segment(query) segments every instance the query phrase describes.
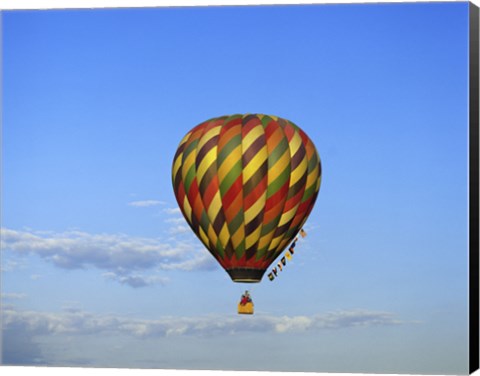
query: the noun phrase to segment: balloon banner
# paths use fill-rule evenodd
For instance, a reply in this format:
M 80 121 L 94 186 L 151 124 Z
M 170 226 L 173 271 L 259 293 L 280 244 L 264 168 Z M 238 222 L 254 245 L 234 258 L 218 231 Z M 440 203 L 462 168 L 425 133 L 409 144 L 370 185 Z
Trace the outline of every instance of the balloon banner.
M 283 270 L 282 265 L 285 266 L 286 264 L 286 260 L 290 261 L 294 252 L 294 249 L 298 240 L 298 236 L 297 238 L 296 236 L 293 242 L 290 246 L 290 247 L 285 254 L 281 259 L 281 260 L 282 261 L 277 264 L 281 272 Z M 276 268 L 273 268 L 276 270 L 272 270 L 272 272 L 268 274 L 269 280 L 272 281 L 278 276 Z M 301 228 L 300 233 L 303 238 L 307 235 L 305 231 Z

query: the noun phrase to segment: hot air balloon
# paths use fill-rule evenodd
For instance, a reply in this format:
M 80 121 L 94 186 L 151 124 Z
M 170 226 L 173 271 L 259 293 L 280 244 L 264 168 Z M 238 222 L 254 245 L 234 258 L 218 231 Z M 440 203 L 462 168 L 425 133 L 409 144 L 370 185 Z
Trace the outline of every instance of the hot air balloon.
M 301 229 L 313 207 L 319 191 L 321 179 L 321 163 L 316 148 L 306 133 L 291 121 L 274 116 L 259 114 L 238 114 L 213 118 L 203 122 L 189 131 L 181 141 L 174 157 L 172 169 L 172 182 L 177 202 L 185 218 L 193 231 L 234 282 L 260 282 L 267 268 L 282 252 Z

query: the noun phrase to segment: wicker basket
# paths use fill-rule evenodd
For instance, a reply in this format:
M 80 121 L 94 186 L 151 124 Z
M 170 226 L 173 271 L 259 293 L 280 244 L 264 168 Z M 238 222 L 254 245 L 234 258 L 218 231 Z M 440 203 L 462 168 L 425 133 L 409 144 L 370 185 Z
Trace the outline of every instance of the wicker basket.
M 243 305 L 239 303 L 238 306 L 238 314 L 253 314 L 254 310 L 254 306 L 252 302 L 249 302 Z

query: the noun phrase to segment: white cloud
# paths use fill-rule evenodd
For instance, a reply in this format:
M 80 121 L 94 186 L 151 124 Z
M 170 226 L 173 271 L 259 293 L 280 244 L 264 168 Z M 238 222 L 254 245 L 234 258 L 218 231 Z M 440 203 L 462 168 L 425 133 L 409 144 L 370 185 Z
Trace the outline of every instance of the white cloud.
M 339 311 L 330 313 L 324 316 L 322 323 L 323 327 L 329 328 L 344 327 L 381 325 L 387 322 L 391 324 L 401 324 L 402 321 L 395 319 L 391 313 L 387 312 L 380 312 L 364 310 L 352 310 L 348 311 Z
M 147 276 L 138 274 L 130 275 L 123 275 L 120 273 L 109 272 L 102 274 L 105 278 L 119 282 L 119 283 L 128 285 L 134 288 L 144 287 L 157 284 L 164 285 L 168 283 L 169 279 L 165 277 L 153 276 Z
M 50 335 L 71 334 L 82 335 L 86 334 L 123 335 L 138 337 L 200 336 L 217 336 L 234 335 L 242 332 L 273 333 L 277 334 L 310 332 L 326 329 L 339 329 L 357 326 L 378 326 L 406 324 L 407 322 L 397 319 L 392 313 L 362 310 L 341 311 L 309 316 L 284 316 L 256 315 L 247 320 L 239 316 L 227 316 L 215 315 L 195 317 L 165 317 L 153 320 L 147 320 L 111 315 L 99 315 L 79 310 L 72 310 L 56 313 L 51 313 L 28 311 L 21 311 L 10 308 L 4 311 L 4 325 L 5 329 L 17 328 L 32 335 Z
M 163 209 L 163 211 L 164 213 L 172 215 L 173 214 L 181 214 L 181 210 L 178 208 L 167 208 Z
M 217 263 L 209 253 L 204 252 L 198 254 L 194 257 L 189 259 L 178 262 L 174 262 L 162 265 L 162 269 L 167 270 L 181 270 L 185 271 L 202 270 L 214 270 L 218 267 Z
M 138 207 L 148 207 L 162 205 L 166 205 L 166 202 L 157 200 L 143 200 L 139 201 L 133 201 L 128 203 L 129 206 Z
M 169 218 L 165 220 L 166 223 L 179 224 L 183 224 L 187 223 L 184 217 L 183 216 L 181 217 L 177 217 Z
M 81 303 L 77 301 L 64 301 L 61 308 L 62 308 L 63 311 L 71 313 L 81 312 L 82 311 L 80 307 L 81 305 Z
M 94 234 L 78 231 L 69 231 L 57 233 L 51 232 L 19 231 L 3 228 L 2 233 L 1 246 L 3 250 L 19 255 L 35 254 L 58 267 L 68 269 L 83 269 L 92 267 L 110 272 L 120 277 L 113 278 L 121 283 L 137 287 L 154 283 L 165 283 L 166 279 L 155 279 L 138 276 L 140 271 L 153 270 L 210 270 L 216 265 L 215 261 L 199 243 L 195 245 L 188 239 L 177 240 L 169 238 L 168 242 L 158 239 L 139 237 L 132 237 L 122 234 Z
M 179 364 L 186 365 L 187 361 L 196 363 L 191 357 L 202 353 L 195 349 L 187 349 L 187 344 L 208 340 L 212 346 L 222 346 L 226 343 L 240 346 L 249 337 L 248 343 L 255 347 L 255 341 L 268 338 L 271 344 L 277 341 L 292 341 L 294 335 L 308 334 L 316 337 L 323 336 L 322 331 L 341 331 L 356 326 L 371 327 L 419 324 L 398 319 L 393 313 L 362 310 L 340 311 L 308 316 L 276 316 L 257 313 L 250 317 L 228 314 L 224 315 L 216 314 L 193 317 L 183 317 L 165 316 L 152 319 L 144 319 L 113 314 L 96 314 L 84 311 L 74 302 L 68 302 L 62 311 L 53 312 L 23 311 L 9 305 L 3 306 L 3 316 L 4 364 L 44 364 L 57 365 L 61 364 L 78 365 L 127 367 L 147 365 L 145 354 L 154 349 L 173 345 L 172 352 L 163 353 L 169 360 L 179 347 L 191 355 L 175 359 L 171 366 L 177 369 Z M 120 352 L 106 363 L 104 360 L 111 354 L 108 349 L 118 344 L 120 351 L 125 344 L 142 345 L 138 352 Z M 154 351 L 148 364 L 162 369 L 165 365 L 166 358 L 158 358 Z M 74 352 L 63 352 L 66 342 Z M 209 362 L 219 361 L 214 357 L 209 358 Z M 82 351 L 82 358 L 77 358 L 78 351 Z
M 170 234 L 175 235 L 187 233 L 192 230 L 186 225 L 177 225 L 170 228 L 169 231 Z
M 164 220 L 164 222 L 170 224 L 170 226 L 168 229 L 168 233 L 172 235 L 180 235 L 190 233 L 191 229 L 188 224 L 181 212 L 180 208 L 166 208 L 162 211 L 171 217 Z
M 25 263 L 18 260 L 2 260 L 1 272 L 9 272 L 25 268 Z
M 9 300 L 17 300 L 26 298 L 28 296 L 24 293 L 2 293 L 1 296 L 2 299 Z
M 298 316 L 290 318 L 286 317 L 279 321 L 275 324 L 275 332 L 282 333 L 294 331 L 305 331 L 310 328 L 311 328 L 314 321 L 313 319 L 308 317 L 302 316 Z

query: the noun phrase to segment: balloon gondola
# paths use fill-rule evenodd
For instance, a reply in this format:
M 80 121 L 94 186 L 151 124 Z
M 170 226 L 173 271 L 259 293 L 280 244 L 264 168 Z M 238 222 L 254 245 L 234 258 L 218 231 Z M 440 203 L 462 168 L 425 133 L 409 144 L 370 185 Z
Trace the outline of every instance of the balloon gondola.
M 249 291 L 248 290 L 243 294 L 242 294 L 240 302 L 238 304 L 238 313 L 241 314 L 253 314 L 254 312 L 254 304 L 251 298 Z

